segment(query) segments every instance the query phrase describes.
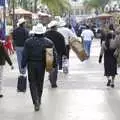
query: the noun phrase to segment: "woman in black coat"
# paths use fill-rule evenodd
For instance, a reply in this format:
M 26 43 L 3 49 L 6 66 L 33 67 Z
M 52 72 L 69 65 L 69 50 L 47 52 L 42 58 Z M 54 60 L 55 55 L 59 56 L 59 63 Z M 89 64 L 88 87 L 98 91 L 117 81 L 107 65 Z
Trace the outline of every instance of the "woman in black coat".
M 10 58 L 5 49 L 2 42 L 0 40 L 0 98 L 3 97 L 2 92 L 1 94 L 2 88 L 2 83 L 1 85 L 2 81 L 3 71 L 3 65 L 4 67 L 5 63 L 6 60 L 11 67 L 12 70 L 13 68 L 12 63 Z
M 106 40 L 107 41 L 103 42 L 101 50 L 99 59 L 99 63 L 101 63 L 102 57 L 104 53 L 104 74 L 107 78 L 108 79 L 107 86 L 112 86 L 110 87 L 114 88 L 114 80 L 117 73 L 117 60 L 114 54 L 117 47 L 116 41 L 113 39 L 113 33 L 111 32 L 110 31 L 107 35 Z

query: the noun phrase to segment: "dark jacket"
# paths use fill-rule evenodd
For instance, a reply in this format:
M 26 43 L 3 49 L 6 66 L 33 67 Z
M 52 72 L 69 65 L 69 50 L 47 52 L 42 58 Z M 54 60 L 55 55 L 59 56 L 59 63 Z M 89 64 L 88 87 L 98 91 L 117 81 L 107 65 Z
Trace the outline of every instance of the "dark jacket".
M 44 37 L 39 35 L 35 35 L 34 37 L 31 37 L 26 40 L 24 47 L 22 60 L 21 67 L 24 68 L 27 64 L 27 63 L 32 61 L 37 62 L 42 62 L 40 63 L 45 64 L 45 49 L 48 48 L 53 48 L 54 50 L 54 66 L 53 66 L 54 68 L 57 64 L 57 59 L 56 61 L 57 56 L 55 48 L 53 42 L 47 38 Z
M 46 32 L 45 35 L 45 36 L 51 40 L 52 40 L 52 41 L 54 44 L 57 51 L 58 55 L 62 55 L 65 54 L 65 43 L 64 36 L 58 32 L 53 30 L 50 30 Z
M 3 44 L 1 42 L 0 45 L 0 65 L 5 65 L 5 61 L 7 61 L 9 65 L 13 65 L 12 64 L 11 60 L 9 56 L 4 48 Z
M 13 37 L 14 45 L 18 47 L 23 47 L 26 39 L 28 38 L 29 34 L 28 30 L 26 28 L 22 27 L 20 27 L 16 28 L 13 32 Z

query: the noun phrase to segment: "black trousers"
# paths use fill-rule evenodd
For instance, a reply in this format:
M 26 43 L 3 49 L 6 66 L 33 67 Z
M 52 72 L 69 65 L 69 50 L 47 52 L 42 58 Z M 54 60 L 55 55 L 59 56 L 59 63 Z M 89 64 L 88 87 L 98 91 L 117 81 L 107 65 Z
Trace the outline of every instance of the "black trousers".
M 70 47 L 70 45 L 66 45 L 66 53 L 67 59 L 69 59 Z
M 45 65 L 44 65 L 41 63 L 37 61 L 38 62 L 29 62 L 28 65 L 28 76 L 30 88 L 31 95 L 33 103 L 34 104 L 36 104 L 36 101 L 39 100 L 40 102 L 43 90 L 44 77 L 45 73 Z
M 56 85 L 57 83 L 58 71 L 58 67 L 56 66 L 51 72 L 50 70 L 49 77 L 51 85 Z
M 61 70 L 62 70 L 62 56 L 64 55 L 61 54 L 59 55 L 58 56 L 58 69 Z

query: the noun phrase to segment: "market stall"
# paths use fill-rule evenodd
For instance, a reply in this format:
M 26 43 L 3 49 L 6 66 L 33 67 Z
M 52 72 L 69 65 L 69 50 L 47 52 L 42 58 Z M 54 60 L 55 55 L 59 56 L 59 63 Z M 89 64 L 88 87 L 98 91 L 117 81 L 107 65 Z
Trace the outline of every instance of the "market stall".
M 24 17 L 27 21 L 27 27 L 29 28 L 33 27 L 31 26 L 32 24 L 32 15 L 33 13 L 24 9 L 20 8 L 18 8 L 14 10 L 15 18 L 15 23 L 17 27 L 17 23 L 18 19 L 21 19 L 19 18 Z M 10 15 L 11 13 L 11 17 L 13 17 L 13 11 L 11 11 Z

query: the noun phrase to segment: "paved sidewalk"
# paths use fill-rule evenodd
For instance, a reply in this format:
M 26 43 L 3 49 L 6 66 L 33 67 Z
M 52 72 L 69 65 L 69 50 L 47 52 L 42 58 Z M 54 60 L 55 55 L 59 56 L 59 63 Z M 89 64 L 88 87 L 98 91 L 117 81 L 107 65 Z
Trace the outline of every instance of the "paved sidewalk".
M 0 101 L 0 120 L 55 120 L 120 120 L 120 113 L 119 115 L 120 107 L 120 89 L 119 91 L 120 85 L 119 76 L 116 77 L 116 85 L 115 89 L 109 88 L 106 87 L 106 79 L 103 75 L 103 64 L 98 64 L 98 58 L 100 49 L 99 46 L 99 40 L 98 42 L 97 40 L 93 42 L 91 53 L 91 57 L 88 61 L 82 62 L 79 61 L 76 56 L 73 52 L 71 52 L 70 63 L 70 71 L 68 75 L 66 75 L 59 71 L 58 84 L 58 88 L 56 89 L 52 89 L 50 88 L 50 84 L 48 80 L 48 74 L 46 73 L 45 79 L 44 90 L 43 94 L 41 107 L 39 112 L 34 112 L 34 108 L 32 104 L 31 96 L 30 95 L 29 88 L 28 88 L 26 93 L 18 93 L 17 94 L 16 89 L 18 70 L 15 56 L 12 57 L 13 60 L 15 64 L 15 68 L 12 72 L 8 66 L 8 65 L 5 66 L 4 83 L 3 82 L 4 88 L 3 90 L 4 96 Z
M 118 90 L 107 89 L 103 91 L 103 90 L 95 90 L 90 89 L 88 90 L 84 89 L 80 90 L 66 89 L 44 89 L 42 104 L 39 112 L 34 112 L 33 106 L 32 103 L 29 92 L 25 93 L 26 94 L 21 93 L 17 93 L 15 89 L 13 88 L 8 88 L 8 87 L 4 89 L 5 97 L 2 99 L 0 99 L 0 119 L 3 120 L 53 120 L 119 120 L 120 118 L 119 110 L 120 102 L 120 91 Z

